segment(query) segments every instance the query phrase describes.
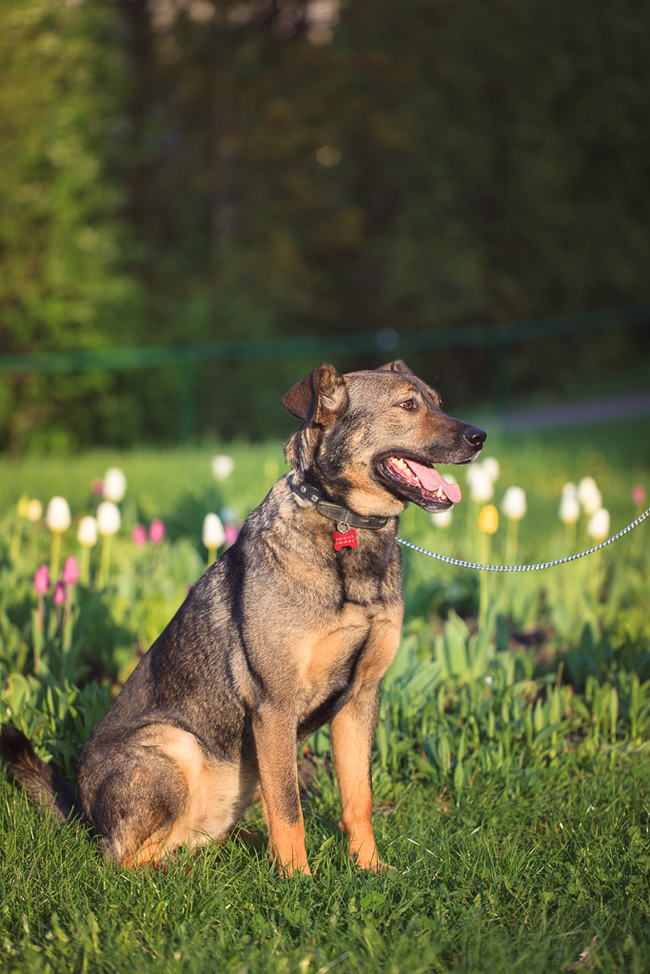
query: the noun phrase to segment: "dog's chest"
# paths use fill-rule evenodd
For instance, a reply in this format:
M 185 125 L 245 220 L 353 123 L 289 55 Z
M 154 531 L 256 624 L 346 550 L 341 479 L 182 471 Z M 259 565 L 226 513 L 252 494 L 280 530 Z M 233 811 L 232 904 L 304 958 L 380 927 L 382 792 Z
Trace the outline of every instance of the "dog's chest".
M 301 688 L 299 709 L 303 714 L 317 707 L 326 699 L 350 689 L 358 681 L 378 682 L 383 677 L 395 653 L 399 639 L 402 613 L 398 610 L 388 613 L 385 607 L 374 611 L 349 601 L 318 631 L 312 633 L 304 641 L 299 654 L 300 666 L 297 683 Z

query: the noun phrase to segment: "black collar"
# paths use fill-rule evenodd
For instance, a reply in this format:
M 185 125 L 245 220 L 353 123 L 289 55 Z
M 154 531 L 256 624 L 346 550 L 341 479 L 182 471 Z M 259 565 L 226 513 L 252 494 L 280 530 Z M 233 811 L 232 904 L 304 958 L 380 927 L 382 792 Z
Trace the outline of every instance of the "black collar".
M 323 496 L 317 489 L 305 482 L 294 482 L 290 484 L 291 488 L 299 497 L 313 505 L 320 514 L 338 523 L 359 529 L 377 530 L 386 526 L 392 517 L 362 516 L 350 511 L 341 506 L 328 501 Z

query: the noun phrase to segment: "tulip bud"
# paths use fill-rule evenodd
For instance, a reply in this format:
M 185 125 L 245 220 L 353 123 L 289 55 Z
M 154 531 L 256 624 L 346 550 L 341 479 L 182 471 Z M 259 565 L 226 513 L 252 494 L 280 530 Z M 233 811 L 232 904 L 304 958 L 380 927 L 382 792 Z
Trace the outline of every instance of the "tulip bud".
M 480 513 L 478 523 L 478 530 L 486 534 L 494 534 L 498 528 L 498 512 L 495 506 L 490 504 L 485 506 Z
M 81 518 L 79 522 L 77 533 L 77 539 L 80 545 L 85 548 L 91 548 L 97 543 L 97 522 L 95 518 L 89 515 Z
M 559 507 L 558 514 L 559 519 L 566 525 L 573 524 L 580 518 L 580 505 L 578 500 L 577 493 L 573 493 L 567 492 L 562 495 Z
M 41 563 L 34 576 L 34 589 L 38 595 L 44 595 L 48 590 L 50 586 L 50 577 L 47 565 Z
M 590 537 L 598 542 L 605 540 L 608 536 L 610 528 L 610 515 L 607 509 L 601 507 L 593 513 L 587 525 L 587 531 Z
M 446 528 L 452 523 L 453 515 L 451 507 L 450 509 L 431 514 L 431 521 L 436 528 L 442 529 Z
M 17 512 L 18 518 L 23 519 L 27 518 L 27 514 L 29 503 L 29 497 L 23 493 L 19 499 L 17 506 Z
M 202 532 L 202 542 L 209 551 L 214 551 L 222 545 L 226 541 L 226 536 L 223 525 L 220 518 L 214 513 L 209 513 L 204 517 Z
M 121 516 L 118 507 L 111 501 L 107 500 L 100 503 L 97 509 L 97 527 L 99 534 L 105 537 L 109 537 L 115 534 L 119 530 L 121 523 Z
M 230 476 L 234 469 L 235 463 L 231 456 L 224 455 L 217 455 L 211 459 L 211 469 L 214 477 L 218 480 L 225 480 Z
M 79 569 L 75 558 L 72 556 L 67 558 L 66 562 L 65 562 L 62 574 L 62 582 L 67 586 L 75 586 L 79 578 Z
M 602 495 L 592 477 L 583 477 L 579 483 L 578 488 L 578 498 L 586 514 L 591 515 L 595 513 L 602 505 Z
M 102 484 L 102 491 L 103 495 L 106 499 L 115 503 L 119 503 L 125 495 L 127 484 L 126 478 L 123 472 L 120 468 L 114 467 L 108 469 L 105 474 Z
M 37 499 L 31 499 L 27 507 L 26 516 L 31 523 L 37 523 L 42 518 L 43 508 L 42 503 Z
M 493 483 L 497 480 L 500 475 L 500 464 L 496 458 L 487 456 L 483 458 L 481 462 L 481 467 L 485 473 Z
M 642 506 L 644 505 L 646 498 L 646 492 L 644 487 L 640 484 L 636 484 L 632 490 L 632 500 L 635 505 Z
M 147 534 L 144 525 L 137 523 L 133 528 L 131 535 L 131 539 L 134 545 L 139 547 L 145 545 L 147 538 Z
M 69 528 L 71 521 L 70 509 L 67 500 L 59 496 L 54 496 L 49 502 L 46 515 L 46 523 L 51 532 L 55 534 L 60 534 L 64 532 Z
M 151 521 L 149 528 L 149 539 L 152 543 L 157 544 L 162 542 L 165 536 L 165 527 L 163 521 L 157 518 Z
M 501 507 L 502 511 L 508 519 L 517 521 L 522 519 L 525 515 L 527 511 L 526 495 L 523 489 L 517 486 L 511 486 L 506 491 L 502 500 Z
M 467 474 L 467 478 L 470 488 L 470 497 L 477 503 L 484 503 L 488 501 L 492 498 L 494 491 L 493 480 L 486 472 L 481 464 L 475 463 L 468 468 Z
M 236 524 L 228 523 L 224 525 L 225 542 L 226 546 L 231 546 L 236 541 L 240 531 L 240 528 Z
M 66 597 L 65 586 L 62 581 L 57 581 L 54 591 L 52 599 L 55 606 L 61 606 L 65 601 Z

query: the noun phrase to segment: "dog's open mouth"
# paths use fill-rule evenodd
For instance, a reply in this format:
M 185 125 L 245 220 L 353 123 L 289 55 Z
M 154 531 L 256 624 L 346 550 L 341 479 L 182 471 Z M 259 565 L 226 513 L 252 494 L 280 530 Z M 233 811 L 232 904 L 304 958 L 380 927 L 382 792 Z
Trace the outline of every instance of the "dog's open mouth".
M 448 483 L 433 466 L 427 466 L 406 457 L 390 456 L 381 459 L 378 463 L 378 469 L 383 475 L 401 487 L 406 489 L 407 493 L 416 492 L 422 500 L 431 504 L 439 504 L 446 507 L 459 502 L 462 498 L 460 487 L 454 483 Z

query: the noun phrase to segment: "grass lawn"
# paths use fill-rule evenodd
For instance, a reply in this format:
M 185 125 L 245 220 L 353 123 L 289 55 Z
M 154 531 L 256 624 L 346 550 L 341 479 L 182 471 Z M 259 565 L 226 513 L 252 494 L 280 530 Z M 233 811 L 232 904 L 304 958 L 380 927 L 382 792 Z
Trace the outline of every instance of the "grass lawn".
M 650 971 L 650 890 L 648 830 L 650 819 L 650 764 L 647 751 L 630 754 L 616 753 L 581 762 L 568 758 L 524 780 L 497 774 L 478 775 L 461 799 L 417 783 L 391 783 L 379 772 L 376 831 L 380 852 L 396 869 L 383 875 L 361 875 L 348 861 L 343 837 L 338 833 L 336 789 L 322 767 L 305 796 L 308 847 L 314 878 L 281 879 L 263 854 L 233 842 L 181 858 L 166 872 L 123 872 L 103 862 L 97 848 L 80 827 L 60 828 L 45 820 L 4 782 L 0 792 L 0 823 L 4 857 L 0 910 L 3 940 L 1 969 L 17 971 L 111 971 L 356 972 L 466 971 L 471 972 Z M 262 826 L 258 808 L 250 812 L 248 827 Z
M 375 828 L 380 855 L 396 869 L 381 875 L 360 874 L 348 860 L 345 840 L 339 832 L 336 785 L 329 773 L 327 732 L 313 737 L 304 798 L 308 854 L 314 877 L 285 880 L 269 863 L 265 852 L 233 842 L 177 857 L 167 872 L 125 872 L 103 862 L 95 842 L 78 824 L 63 828 L 52 823 L 0 774 L 0 971 L 33 972 L 133 971 L 242 972 L 490 972 L 650 972 L 650 623 L 647 610 L 648 524 L 594 559 L 535 575 L 490 576 L 485 626 L 477 627 L 478 576 L 405 552 L 407 611 L 404 639 L 383 689 L 374 758 Z M 205 513 L 230 508 L 234 519 L 242 519 L 284 470 L 281 443 L 36 458 L 0 461 L 0 715 L 18 724 L 72 778 L 80 747 L 137 658 L 162 629 L 206 564 L 200 526 Z M 585 516 L 570 536 L 556 518 L 563 481 L 595 476 L 616 532 L 635 517 L 629 490 L 637 481 L 650 486 L 650 444 L 644 419 L 618 424 L 516 436 L 491 431 L 488 450 L 502 465 L 494 503 L 512 483 L 526 488 L 529 511 L 519 531 L 519 561 L 536 561 L 588 546 Z M 32 581 L 37 564 L 49 561 L 50 535 L 43 523 L 24 525 L 19 555 L 10 557 L 20 494 L 46 501 L 55 493 L 68 497 L 75 518 L 95 510 L 89 482 L 114 464 L 124 468 L 130 488 L 121 506 L 123 527 L 113 543 L 110 579 L 103 588 L 97 580 L 101 544 L 93 549 L 90 584 L 74 589 L 67 630 L 48 593 L 40 621 Z M 401 535 L 434 550 L 472 559 L 479 555 L 475 504 L 466 496 L 446 534 L 421 510 L 410 507 L 401 523 Z M 168 535 L 161 545 L 133 546 L 131 527 L 162 516 Z M 232 454 L 237 465 L 231 478 L 216 484 L 208 463 L 216 451 Z M 504 557 L 504 523 L 490 540 L 490 559 Z M 244 824 L 263 838 L 262 808 L 254 806 Z M 79 556 L 75 526 L 63 538 L 63 557 Z

